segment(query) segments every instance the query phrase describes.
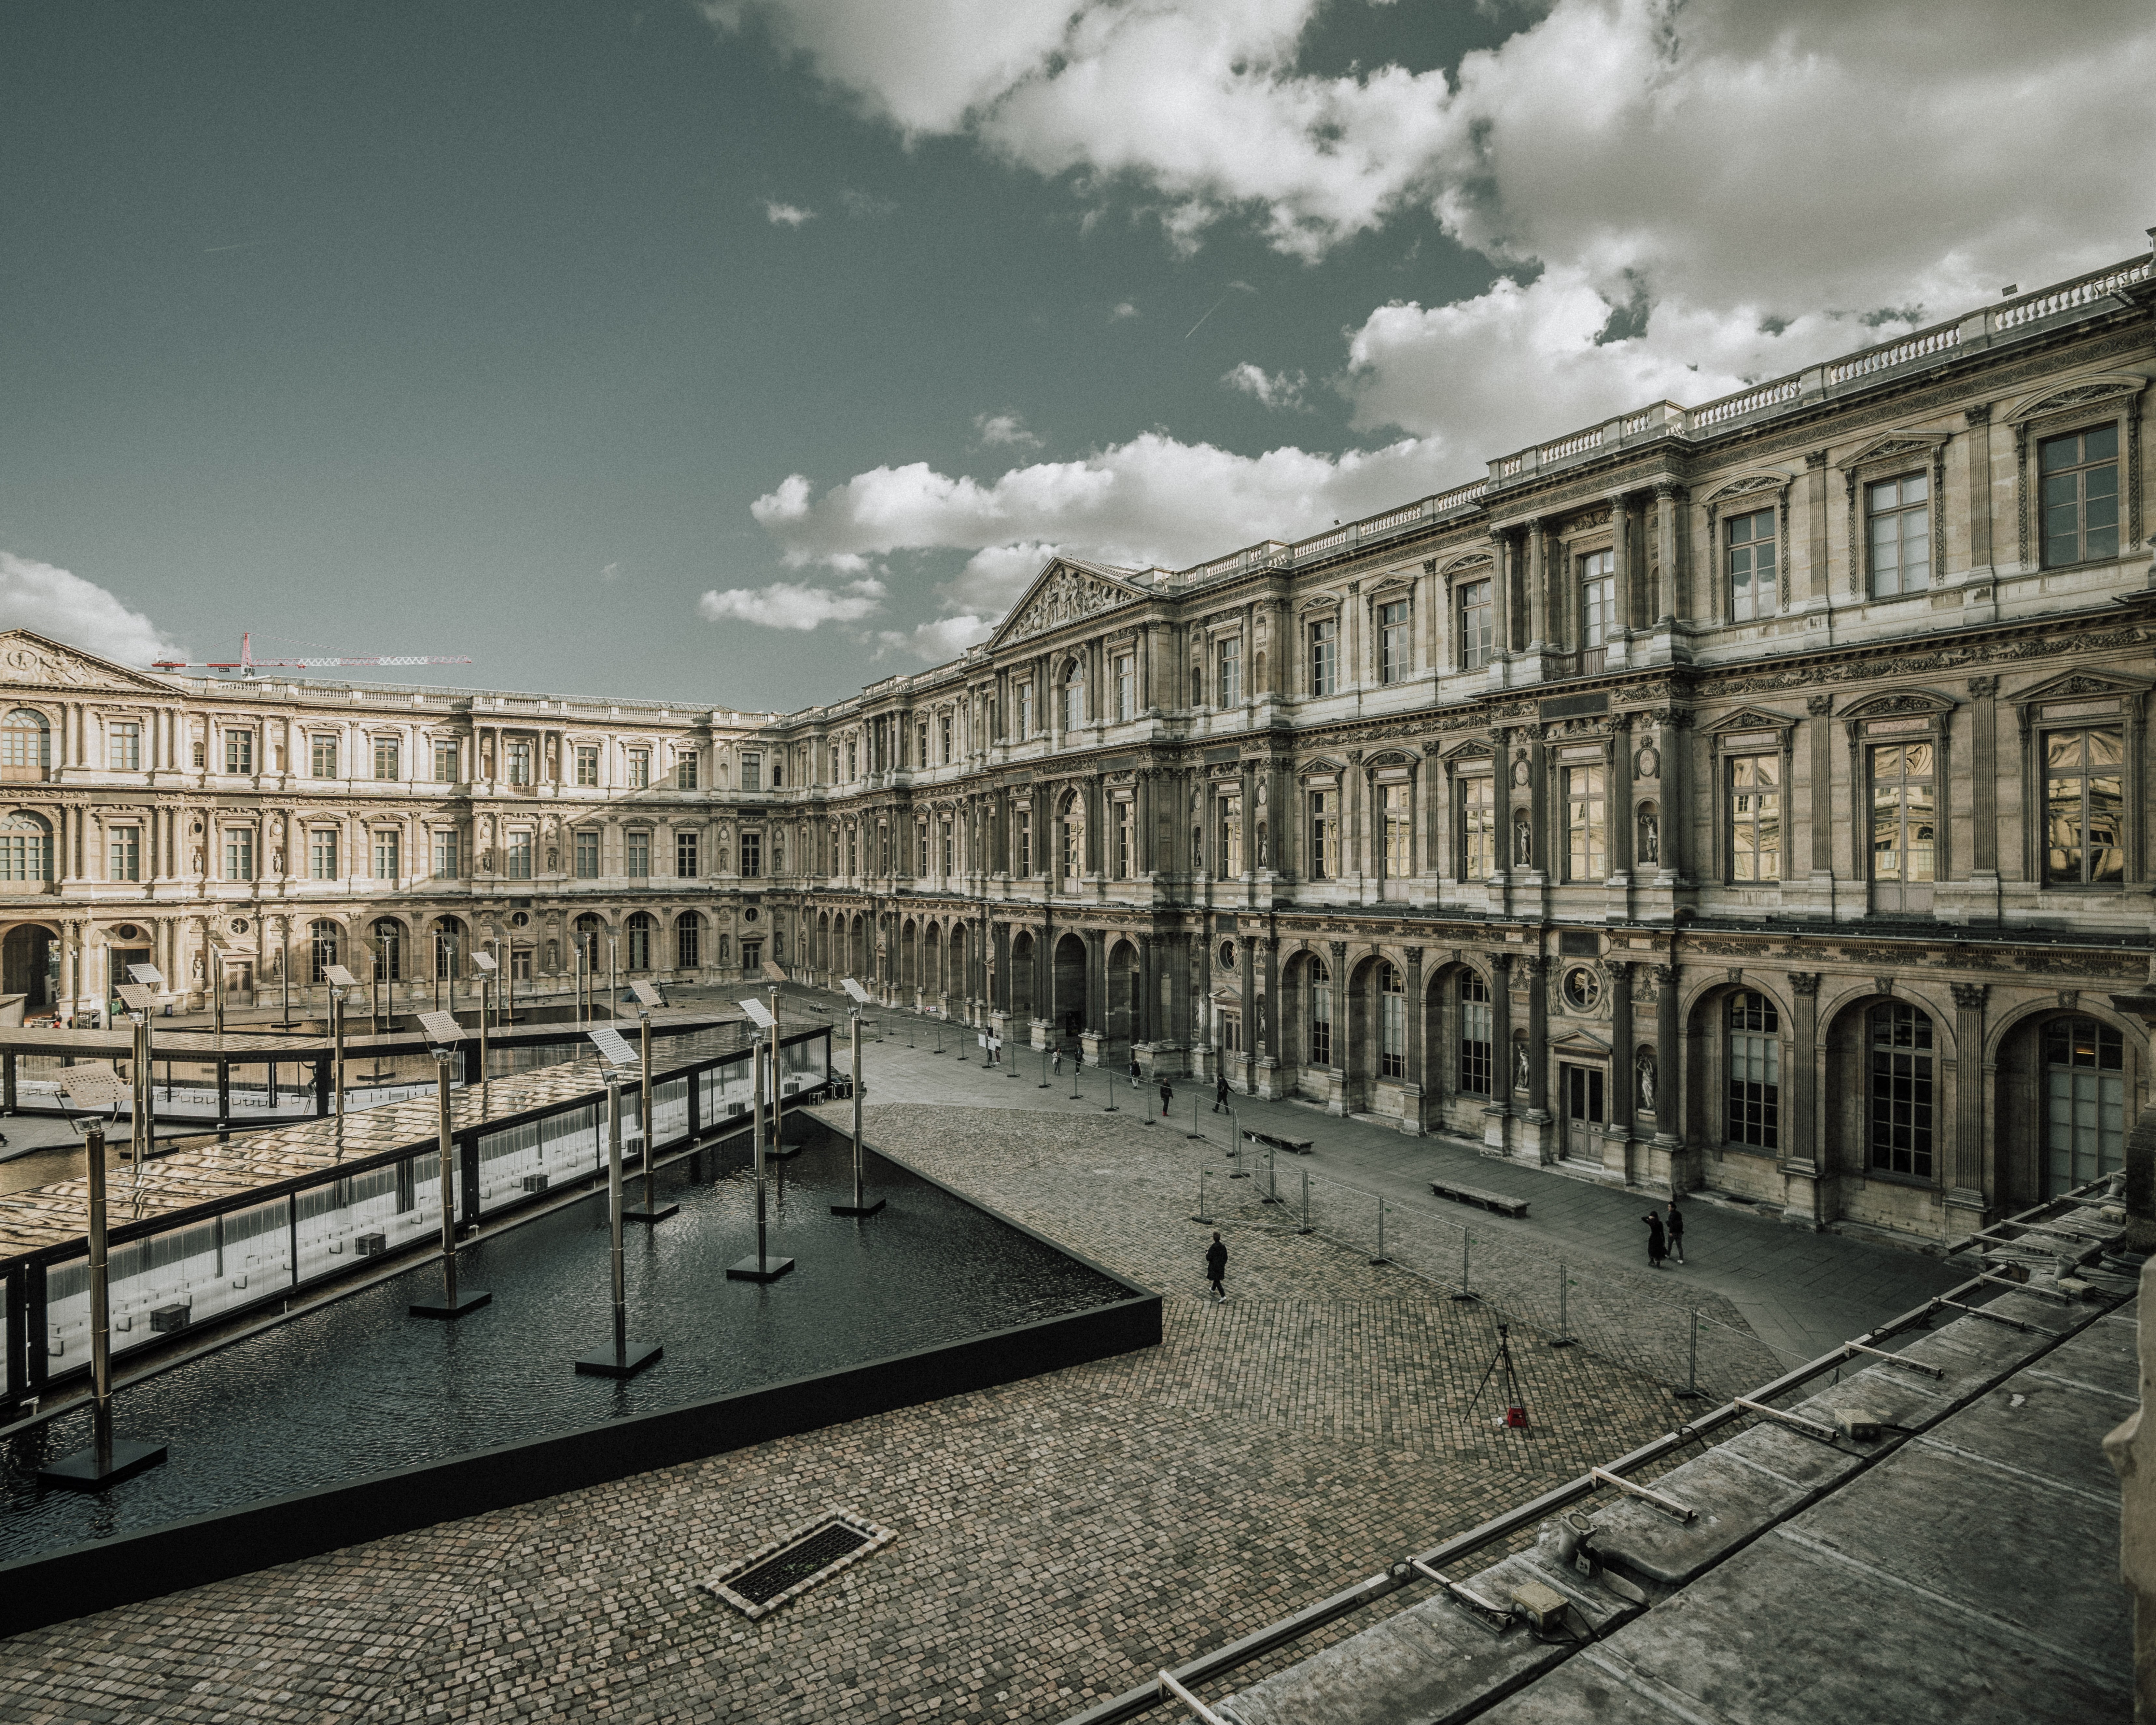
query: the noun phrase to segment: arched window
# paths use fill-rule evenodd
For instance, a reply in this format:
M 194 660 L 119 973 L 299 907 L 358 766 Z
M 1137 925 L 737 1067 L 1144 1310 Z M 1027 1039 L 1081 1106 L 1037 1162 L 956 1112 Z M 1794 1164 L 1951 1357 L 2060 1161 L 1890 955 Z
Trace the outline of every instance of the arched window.
M 1934 1091 L 1933 1024 L 1924 1012 L 1898 1002 L 1873 1009 L 1868 1016 L 1870 1165 L 1876 1169 L 1928 1180 L 1934 1176 Z
M 1758 992 L 1742 991 L 1731 997 L 1728 1009 L 1726 1142 L 1769 1152 L 1779 1148 L 1779 1015 L 1774 1003 Z
M 1460 1066 L 1459 1089 L 1466 1094 L 1487 1095 L 1491 1092 L 1494 1034 L 1492 1004 L 1489 985 L 1477 972 L 1463 971 L 1459 982 L 1460 1023 Z
M 309 933 L 311 983 L 320 985 L 327 980 L 326 973 L 329 967 L 341 963 L 341 930 L 335 922 L 323 918 L 310 924 Z
M 393 919 L 377 920 L 371 927 L 370 936 L 375 949 L 374 980 L 395 982 L 402 979 L 402 946 L 403 933 L 402 925 Z
M 1379 1057 L 1379 1076 L 1386 1078 L 1404 1078 L 1406 1068 L 1405 999 L 1401 976 L 1397 968 L 1389 963 L 1382 963 L 1378 969 L 1378 983 L 1381 1009 L 1381 1032 Z
M 2086 1015 L 2056 1018 L 2044 1025 L 2046 1100 L 2047 1196 L 2056 1196 L 2123 1167 L 2124 1045 L 2120 1031 Z
M 459 918 L 444 917 L 434 929 L 434 975 L 437 981 L 454 982 L 461 978 L 466 937 L 465 927 Z
M 9 711 L 0 723 L 0 771 L 11 778 L 43 779 L 50 766 L 50 731 L 44 715 L 30 709 L 18 709 Z
M 578 917 L 572 931 L 575 951 L 581 953 L 586 971 L 595 972 L 599 964 L 601 955 L 601 942 L 604 930 L 603 919 L 595 913 L 586 913 Z
M 653 968 L 652 958 L 653 937 L 655 928 L 654 920 L 649 913 L 639 911 L 632 915 L 627 921 L 627 968 L 632 972 L 649 971 Z
M 17 810 L 0 821 L 0 881 L 43 882 L 51 879 L 52 846 L 49 826 L 40 818 L 26 811 Z
M 1332 1064 L 1332 1004 L 1330 970 L 1322 960 L 1313 957 L 1307 963 L 1309 1043 L 1309 1060 L 1313 1065 L 1329 1066 Z
M 1086 711 L 1084 666 L 1082 661 L 1073 660 L 1066 673 L 1064 686 L 1064 726 L 1066 732 L 1075 732 L 1084 725 Z
M 675 923 L 675 966 L 676 969 L 690 970 L 701 967 L 702 919 L 700 913 L 690 911 L 683 914 Z M 828 930 L 828 919 L 824 926 Z

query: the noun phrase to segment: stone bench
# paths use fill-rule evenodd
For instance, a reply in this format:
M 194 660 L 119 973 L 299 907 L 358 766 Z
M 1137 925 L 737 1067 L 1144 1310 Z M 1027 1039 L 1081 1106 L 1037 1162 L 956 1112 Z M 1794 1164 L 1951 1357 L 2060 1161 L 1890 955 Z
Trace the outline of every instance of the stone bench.
M 1243 1135 L 1245 1139 L 1261 1147 L 1267 1147 L 1297 1154 L 1308 1155 L 1313 1153 L 1313 1141 L 1291 1137 L 1251 1129 L 1244 1129 Z
M 1434 1194 L 1456 1202 L 1477 1207 L 1512 1218 L 1525 1218 L 1528 1212 L 1529 1200 L 1445 1181 L 1433 1180 L 1430 1183 Z

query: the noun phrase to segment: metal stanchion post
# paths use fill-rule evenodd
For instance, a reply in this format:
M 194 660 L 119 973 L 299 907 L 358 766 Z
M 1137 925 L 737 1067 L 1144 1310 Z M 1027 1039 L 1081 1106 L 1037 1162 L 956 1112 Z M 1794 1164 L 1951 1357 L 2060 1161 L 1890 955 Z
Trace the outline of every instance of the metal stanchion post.
M 1697 1399 L 1701 1394 L 1697 1387 L 1697 1367 L 1699 1318 L 1696 1311 L 1691 1317 L 1687 1383 L 1686 1387 L 1675 1392 L 1679 1398 L 1684 1399 Z
M 1549 1345 L 1560 1348 L 1571 1345 L 1575 1339 L 1569 1334 L 1568 1312 L 1568 1280 L 1566 1264 L 1561 1260 L 1558 1266 L 1559 1296 L 1559 1313 L 1558 1332 Z
M 1049 1067 L 1050 1056 L 1048 1048 L 1045 1045 L 1041 1050 L 1041 1060 L 1043 1076 L 1038 1087 L 1045 1089 L 1050 1087 Z
M 1116 1075 L 1104 1063 L 1100 1069 L 1103 1076 L 1106 1099 L 1104 1112 L 1119 1111 L 1115 1095 L 1116 1085 Z
M 1082 1066 L 1082 1048 L 1074 1054 L 1071 1064 L 1073 1088 L 1070 1100 L 1081 1100 L 1081 1076 Z
M 1472 1299 L 1470 1279 L 1471 1245 L 1471 1230 L 1463 1229 L 1463 1246 L 1462 1269 L 1460 1290 L 1451 1297 L 1456 1301 L 1466 1301 Z
M 630 1343 L 627 1335 L 624 1236 L 624 1191 L 621 1071 L 609 1063 L 604 1075 L 608 1101 L 608 1190 L 613 1333 L 610 1350 L 583 1357 L 574 1362 L 577 1373 L 626 1378 L 660 1358 L 664 1348 L 658 1343 Z
M 794 1261 L 791 1257 L 773 1258 L 767 1255 L 767 1208 L 766 1183 L 767 1147 L 763 1046 L 767 1043 L 775 1060 L 778 1030 L 775 1024 L 752 1049 L 754 1078 L 752 1100 L 757 1238 L 757 1254 L 727 1267 L 727 1278 L 767 1283 L 792 1270 Z
M 1198 1211 L 1194 1219 L 1202 1224 L 1209 1224 L 1212 1219 L 1207 1213 L 1206 1197 L 1206 1170 L 1201 1166 L 1199 1173 L 1199 1190 Z
M 852 1204 L 832 1204 L 831 1214 L 859 1216 L 873 1215 L 884 1208 L 886 1201 L 880 1198 L 871 1203 L 865 1199 L 864 1189 L 863 1089 L 860 1030 L 860 1008 L 857 1005 L 850 1009 L 854 1193 Z
M 438 1118 L 438 1153 L 441 1218 L 441 1253 L 444 1291 L 440 1300 L 413 1301 L 408 1308 L 412 1316 L 451 1320 L 491 1303 L 490 1292 L 459 1289 L 454 1180 L 456 1157 L 449 1091 L 449 1070 L 454 1051 L 449 1046 L 438 1045 L 432 1050 L 437 1063 Z
M 1306 1169 L 1301 1174 L 1302 1186 L 1301 1222 L 1296 1232 L 1301 1235 L 1307 1235 L 1313 1231 L 1311 1220 L 1310 1194 L 1310 1174 Z
M 642 1137 L 643 1203 L 641 1208 L 624 1212 L 627 1220 L 653 1225 L 678 1214 L 679 1204 L 657 1205 L 655 1190 L 655 1101 L 653 1078 L 652 1024 L 649 1008 L 644 1005 L 639 1009 L 640 1049 L 639 1126 Z
M 1267 1172 L 1268 1180 L 1268 1193 L 1265 1202 L 1272 1204 L 1278 1204 L 1276 1159 L 1278 1146 L 1269 1143 L 1267 1147 L 1268 1163 Z
M 1376 1253 L 1368 1261 L 1373 1266 L 1386 1265 L 1389 1261 L 1384 1248 L 1384 1218 L 1387 1206 L 1380 1197 L 1377 1201 L 1377 1240 Z
M 1248 1178 L 1247 1172 L 1241 1167 L 1242 1153 L 1242 1137 L 1240 1132 L 1239 1117 L 1235 1109 L 1231 1106 L 1229 1111 L 1230 1141 L 1231 1180 Z

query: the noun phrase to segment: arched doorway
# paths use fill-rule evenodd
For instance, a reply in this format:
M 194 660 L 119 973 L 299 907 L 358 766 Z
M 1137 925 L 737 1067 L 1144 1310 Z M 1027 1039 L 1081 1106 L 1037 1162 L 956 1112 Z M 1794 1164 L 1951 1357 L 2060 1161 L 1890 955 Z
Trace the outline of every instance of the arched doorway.
M 311 923 L 309 928 L 309 983 L 319 986 L 327 982 L 327 968 L 341 963 L 341 930 L 337 923 L 330 919 L 318 919 Z
M 969 950 L 968 930 L 963 924 L 954 922 L 951 927 L 946 963 L 948 990 L 956 996 L 969 1002 L 973 996 L 973 983 L 968 961 Z
M 581 954 L 586 975 L 596 975 L 604 968 L 606 927 L 603 918 L 596 913 L 587 912 L 577 917 L 572 932 L 576 952 Z
M 44 715 L 32 709 L 20 708 L 10 711 L 0 722 L 0 781 L 38 782 L 47 778 L 51 763 L 50 728 Z
M 1051 1034 L 1074 1044 L 1089 1026 L 1088 964 L 1086 942 L 1075 933 L 1065 933 L 1057 941 L 1054 951 L 1051 1005 L 1054 1023 Z
M 1132 942 L 1120 938 L 1108 953 L 1106 962 L 1107 1021 L 1106 1029 L 1108 1040 L 1126 1048 L 1141 1039 L 1143 1029 L 1139 1006 L 1142 981 L 1138 952 Z
M 0 945 L 0 992 L 23 996 L 23 1008 L 25 1016 L 48 1009 L 57 998 L 58 950 L 52 932 L 37 924 L 22 924 L 8 930 Z
M 2133 1126 L 2133 1108 L 2147 1068 L 2147 1044 L 2138 1028 L 2075 1004 L 2066 1009 L 2038 1013 L 2008 1028 L 1999 1045 L 1994 1110 L 1996 1208 L 2010 1213 L 2054 1198 L 2123 1166 L 2125 1137 Z
M 937 1004 L 947 988 L 943 963 L 943 950 L 941 926 L 932 921 L 926 925 L 923 937 L 924 988 L 932 998 L 931 1005 Z
M 468 937 L 465 924 L 457 916 L 449 916 L 439 918 L 434 931 L 434 974 L 436 981 L 453 983 L 462 978 Z
M 395 983 L 403 979 L 405 931 L 401 922 L 393 918 L 380 918 L 369 927 L 369 938 L 373 947 L 373 979 L 377 982 Z
M 902 924 L 900 938 L 899 967 L 900 987 L 908 992 L 917 990 L 920 986 L 916 955 L 917 928 L 912 919 L 907 918 Z
M 1036 1017 L 1034 978 L 1037 959 L 1037 943 L 1031 932 L 1021 929 L 1014 933 L 1010 942 L 1011 973 L 1009 978 L 1010 1016 L 1016 1022 L 1029 1023 Z

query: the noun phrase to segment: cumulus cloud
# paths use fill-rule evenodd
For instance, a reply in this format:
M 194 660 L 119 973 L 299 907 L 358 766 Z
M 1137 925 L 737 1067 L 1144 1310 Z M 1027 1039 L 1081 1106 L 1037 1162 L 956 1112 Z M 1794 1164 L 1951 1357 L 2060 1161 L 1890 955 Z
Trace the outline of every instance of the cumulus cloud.
M 912 657 L 933 664 L 955 658 L 967 648 L 988 639 L 993 628 L 995 620 L 968 614 L 942 618 L 918 626 L 909 631 L 878 631 L 872 656 L 879 660 L 896 656 Z
M 699 600 L 698 612 L 707 621 L 738 620 L 767 628 L 809 631 L 827 622 L 854 622 L 880 611 L 886 590 L 879 580 L 862 579 L 846 584 L 843 589 L 783 582 L 773 583 L 762 588 L 706 591 Z
M 1301 408 L 1308 380 L 1303 372 L 1272 374 L 1251 362 L 1242 362 L 1232 368 L 1220 379 L 1224 386 L 1250 395 L 1269 408 Z
M 609 584 L 617 583 L 621 578 L 622 567 L 620 562 L 611 562 L 602 567 L 599 572 L 600 580 Z
M 1139 309 L 1133 302 L 1127 300 L 1117 303 L 1111 313 L 1111 320 L 1119 321 L 1136 318 L 1141 316 Z
M 776 201 L 767 201 L 764 206 L 767 219 L 771 224 L 796 228 L 815 218 L 815 211 L 805 208 Z
M 0 628 L 24 628 L 124 665 L 144 667 L 158 660 L 187 660 L 187 650 L 172 644 L 145 614 L 131 609 L 104 588 L 55 566 L 0 551 Z
M 992 415 L 984 413 L 977 416 L 973 423 L 978 440 L 983 447 L 1012 447 L 1036 449 L 1041 446 L 1041 439 L 1027 428 L 1021 415 L 1011 413 Z
M 879 219 L 896 213 L 898 207 L 896 203 L 855 188 L 842 188 L 839 194 L 839 202 L 848 215 L 856 219 Z

